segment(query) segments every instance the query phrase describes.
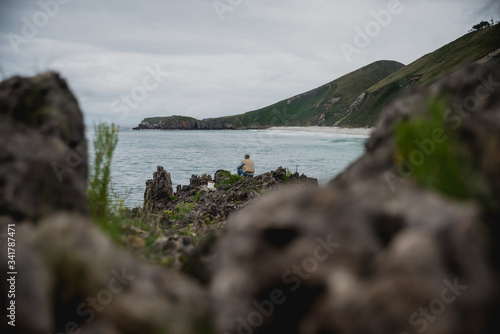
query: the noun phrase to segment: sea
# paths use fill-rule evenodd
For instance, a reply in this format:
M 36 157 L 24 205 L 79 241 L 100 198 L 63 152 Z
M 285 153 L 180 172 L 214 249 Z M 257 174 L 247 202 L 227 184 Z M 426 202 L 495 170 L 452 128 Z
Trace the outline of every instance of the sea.
M 236 174 L 236 167 L 247 153 L 254 160 L 256 175 L 265 173 L 282 166 L 294 172 L 317 178 L 320 184 L 324 184 L 341 172 L 364 152 L 364 144 L 369 137 L 364 135 L 351 135 L 281 130 L 132 130 L 133 125 L 120 125 L 119 130 L 119 137 L 112 161 L 112 182 L 113 190 L 120 198 L 125 200 L 125 206 L 131 208 L 143 205 L 146 181 L 153 178 L 153 173 L 157 170 L 157 166 L 163 166 L 170 173 L 174 190 L 178 184 L 188 185 L 191 175 L 213 174 L 218 170 L 229 170 Z M 92 171 L 94 152 L 93 144 L 95 128 L 91 125 L 86 127 L 89 150 L 90 171 Z

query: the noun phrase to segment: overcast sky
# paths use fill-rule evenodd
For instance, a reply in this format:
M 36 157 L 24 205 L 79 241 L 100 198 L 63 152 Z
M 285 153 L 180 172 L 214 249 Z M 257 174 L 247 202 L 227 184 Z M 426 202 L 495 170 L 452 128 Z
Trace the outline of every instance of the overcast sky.
M 482 20 L 500 20 L 500 0 L 350 0 L 155 0 L 0 0 L 0 64 L 2 78 L 18 75 L 30 75 L 51 69 L 61 73 L 77 96 L 88 124 L 100 120 L 120 123 L 138 123 L 146 116 L 184 115 L 202 118 L 236 114 L 260 108 L 317 87 L 354 70 L 378 60 L 394 60 L 407 64 L 463 35 L 476 23 Z

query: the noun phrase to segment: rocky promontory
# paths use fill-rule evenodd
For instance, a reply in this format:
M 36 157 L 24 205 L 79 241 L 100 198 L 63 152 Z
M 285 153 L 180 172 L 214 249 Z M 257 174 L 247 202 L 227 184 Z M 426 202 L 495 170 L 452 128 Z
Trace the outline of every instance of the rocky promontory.
M 266 129 L 271 126 L 265 126 L 258 124 L 243 124 L 239 117 L 231 117 L 211 118 L 200 120 L 191 117 L 181 116 L 170 116 L 166 117 L 157 117 L 145 118 L 138 126 L 133 128 L 135 130 L 235 130 L 258 129 Z

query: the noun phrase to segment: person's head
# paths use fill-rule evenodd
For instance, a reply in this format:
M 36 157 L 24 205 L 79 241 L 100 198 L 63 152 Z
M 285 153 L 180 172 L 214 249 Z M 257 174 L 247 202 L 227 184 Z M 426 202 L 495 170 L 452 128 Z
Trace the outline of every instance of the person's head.
M 250 157 L 251 156 L 247 154 L 243 157 L 246 159 L 249 159 Z

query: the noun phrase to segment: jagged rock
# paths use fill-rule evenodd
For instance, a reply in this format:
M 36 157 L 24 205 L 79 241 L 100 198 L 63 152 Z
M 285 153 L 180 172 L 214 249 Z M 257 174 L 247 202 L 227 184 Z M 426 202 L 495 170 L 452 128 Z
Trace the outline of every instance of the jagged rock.
M 82 115 L 77 102 L 64 79 L 55 73 L 49 72 L 30 78 L 14 77 L 0 83 L 0 215 L 10 215 L 19 221 L 25 219 L 35 221 L 57 209 L 87 213 L 86 195 L 87 165 L 87 144 L 85 139 Z
M 211 294 L 214 299 L 219 331 L 227 333 L 408 333 L 492 333 L 499 329 L 500 289 L 497 285 L 500 269 L 496 254 L 500 240 L 498 224 L 500 162 L 498 158 L 500 138 L 500 71 L 498 67 L 468 67 L 428 89 L 421 90 L 395 102 L 385 110 L 380 125 L 367 144 L 367 152 L 325 188 L 275 192 L 263 200 L 255 201 L 228 219 L 226 232 L 216 249 L 217 263 L 211 285 Z M 413 119 L 429 119 L 429 97 L 443 97 L 450 109 L 444 124 L 456 131 L 459 145 L 456 152 L 470 157 L 474 173 L 483 175 L 487 179 L 488 191 L 467 201 L 460 201 L 435 189 L 425 189 L 411 176 L 399 174 L 400 159 L 396 153 L 395 124 Z M 453 107 L 456 103 L 474 102 L 474 110 L 459 119 L 461 110 Z
M 204 174 L 203 176 L 192 175 L 190 179 L 190 187 L 195 187 L 206 186 L 208 182 L 212 180 L 212 177 L 209 175 Z
M 170 174 L 161 166 L 157 166 L 157 171 L 153 175 L 153 179 L 151 179 L 146 182 L 146 188 L 144 196 L 144 209 L 162 210 L 165 206 L 171 199 L 173 192 L 171 178 Z
M 219 224 L 212 225 L 213 222 L 224 222 L 230 213 L 237 211 L 262 194 L 286 185 L 303 186 L 318 186 L 317 179 L 294 173 L 290 175 L 284 167 L 278 167 L 276 170 L 253 177 L 244 177 L 239 180 L 231 180 L 230 173 L 223 171 L 217 171 L 214 176 L 217 188 L 209 190 L 206 185 L 208 180 L 212 180 L 212 176 L 197 176 L 193 175 L 189 186 L 183 186 L 181 191 L 176 193 L 176 197 L 173 201 L 169 197 L 158 197 L 154 208 L 164 211 L 176 212 L 180 206 L 190 204 L 194 207 L 182 217 L 173 222 L 177 228 L 184 228 L 189 225 L 193 226 L 193 231 L 196 232 L 210 224 L 209 228 L 220 229 Z

